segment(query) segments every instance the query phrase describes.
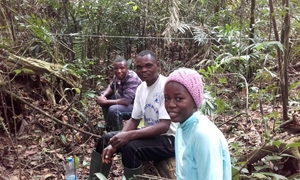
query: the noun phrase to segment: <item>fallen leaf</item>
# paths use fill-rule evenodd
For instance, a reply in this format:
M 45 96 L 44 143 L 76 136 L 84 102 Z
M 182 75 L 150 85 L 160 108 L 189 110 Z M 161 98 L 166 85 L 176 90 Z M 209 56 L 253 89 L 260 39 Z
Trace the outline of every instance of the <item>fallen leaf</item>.
M 62 154 L 60 154 L 56 153 L 56 156 L 60 159 L 64 161 L 65 161 L 65 159 Z
M 39 164 L 37 161 L 31 161 L 30 164 L 36 166 Z
M 10 180 L 18 180 L 20 179 L 16 176 L 12 176 L 11 178 L 10 176 Z
M 52 174 L 47 174 L 43 175 L 43 178 L 46 179 L 50 177 L 54 177 L 54 175 Z
M 76 138 L 76 142 L 79 143 L 81 142 L 81 133 L 77 132 L 75 136 Z
M 228 144 L 236 141 L 234 140 L 237 138 L 233 137 L 231 139 L 230 137 L 227 141 Z
M 33 149 L 38 147 L 38 145 L 31 145 L 33 146 L 29 146 L 28 149 Z
M 68 117 L 65 115 L 62 116 L 62 120 L 64 123 L 68 123 Z
M 24 154 L 25 157 L 29 155 L 35 154 L 39 151 L 36 149 L 35 150 L 25 151 Z

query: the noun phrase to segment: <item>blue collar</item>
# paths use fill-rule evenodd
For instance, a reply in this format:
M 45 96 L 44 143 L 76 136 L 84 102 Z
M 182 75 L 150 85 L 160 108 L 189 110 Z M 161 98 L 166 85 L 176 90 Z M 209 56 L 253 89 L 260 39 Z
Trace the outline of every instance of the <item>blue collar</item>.
M 179 127 L 183 129 L 187 129 L 194 126 L 197 122 L 198 124 L 198 118 L 196 118 L 200 116 L 200 112 L 198 111 L 197 111 L 191 115 L 188 119 L 183 122 L 179 124 Z

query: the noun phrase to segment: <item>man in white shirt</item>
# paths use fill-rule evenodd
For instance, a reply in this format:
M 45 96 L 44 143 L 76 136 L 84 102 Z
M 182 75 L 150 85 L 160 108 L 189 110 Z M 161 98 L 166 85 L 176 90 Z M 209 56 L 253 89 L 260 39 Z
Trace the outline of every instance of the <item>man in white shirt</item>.
M 90 169 L 90 175 L 89 180 L 93 179 L 95 172 L 100 172 L 107 177 L 110 170 L 113 154 L 119 151 L 122 155 L 122 162 L 124 166 L 124 176 L 128 179 L 135 175 L 143 173 L 143 161 L 160 160 L 173 157 L 175 156 L 174 143 L 174 138 L 177 125 L 171 121 L 164 105 L 164 91 L 163 93 L 166 78 L 158 72 L 160 66 L 155 54 L 149 50 L 144 50 L 137 55 L 136 62 L 136 72 L 143 82 L 139 86 L 137 89 L 133 109 L 132 116 L 125 124 L 121 132 L 112 132 L 105 135 L 99 140 L 96 146 L 96 150 L 92 152 L 92 157 Z M 137 127 L 142 119 L 144 119 L 145 128 L 138 129 Z

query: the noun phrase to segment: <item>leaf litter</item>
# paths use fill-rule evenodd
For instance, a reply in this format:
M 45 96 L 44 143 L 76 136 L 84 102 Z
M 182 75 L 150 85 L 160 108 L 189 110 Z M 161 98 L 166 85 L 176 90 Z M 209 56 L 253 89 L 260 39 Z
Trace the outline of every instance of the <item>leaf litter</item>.
M 24 127 L 20 128 L 18 132 L 10 132 L 12 142 L 6 133 L 1 129 L 0 134 L 0 180 L 8 180 L 20 179 L 25 180 L 30 179 L 50 179 L 48 180 L 64 179 L 65 171 L 65 164 L 67 157 L 71 156 L 78 157 L 79 161 L 77 173 L 79 179 L 87 179 L 89 172 L 90 155 L 98 139 L 69 128 L 53 121 L 51 119 L 24 105 L 25 110 L 15 118 L 20 119 Z M 212 116 L 210 118 L 216 125 L 223 124 L 223 125 L 219 127 L 224 134 L 229 144 L 231 155 L 233 157 L 238 157 L 251 151 L 257 148 L 265 142 L 267 138 L 274 134 L 274 126 L 278 127 L 281 122 L 279 117 L 272 117 L 264 120 L 259 110 L 248 109 L 248 119 L 243 115 L 224 124 L 227 121 L 235 116 L 228 114 Z M 100 135 L 104 133 L 98 124 L 103 124 L 101 109 L 91 97 L 83 109 L 84 118 L 74 111 L 64 112 L 67 106 L 57 104 L 54 106 L 45 101 L 34 101 L 31 103 L 66 123 L 71 124 L 85 131 Z M 122 179 L 123 170 L 120 156 L 116 155 L 113 162 L 112 170 L 108 179 Z M 281 114 L 281 105 L 263 104 L 263 110 L 264 116 L 270 115 L 275 111 Z M 283 131 L 277 131 L 274 139 L 287 139 L 294 135 Z M 290 112 L 296 120 L 300 121 L 300 110 L 297 109 Z M 296 93 L 300 89 L 295 89 Z

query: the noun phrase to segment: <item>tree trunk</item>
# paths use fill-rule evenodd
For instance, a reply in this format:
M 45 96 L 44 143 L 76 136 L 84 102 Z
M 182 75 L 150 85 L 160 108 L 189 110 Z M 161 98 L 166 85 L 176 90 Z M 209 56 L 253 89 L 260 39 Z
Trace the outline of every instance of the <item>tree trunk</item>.
M 283 118 L 284 120 L 288 120 L 288 95 L 288 91 L 286 91 L 288 85 L 287 82 L 287 75 L 285 79 L 285 74 L 287 73 L 287 69 L 284 69 L 282 64 L 283 54 L 279 47 L 277 45 L 277 50 L 278 62 L 278 66 L 280 77 L 280 87 L 282 100 L 283 112 Z M 279 38 L 276 21 L 274 15 L 274 11 L 273 4 L 272 0 L 269 0 L 270 16 L 270 17 L 272 21 L 275 37 L 275 40 L 279 42 Z M 289 38 L 285 36 L 284 36 L 284 38 Z M 287 64 L 284 64 L 284 66 L 287 66 Z M 288 11 L 287 13 L 286 17 L 288 15 Z M 287 0 L 282 0 L 285 1 L 289 1 Z M 283 35 L 282 38 L 283 40 Z
M 282 76 L 283 76 L 281 80 L 282 82 L 285 94 L 282 94 L 283 106 L 283 118 L 284 120 L 288 120 L 288 80 L 287 69 L 289 61 L 289 40 L 290 26 L 289 1 L 290 0 L 282 0 L 282 4 L 286 12 L 285 15 L 282 32 L 281 33 L 281 43 L 282 43 L 284 47 L 283 58 L 283 67 L 281 71 L 282 71 Z
M 255 20 L 255 14 L 254 16 L 256 4 L 256 0 L 251 0 L 250 18 L 250 23 L 249 28 L 250 26 L 250 31 L 249 38 L 250 38 L 249 42 L 249 46 L 253 45 L 254 42 L 253 42 L 255 30 L 254 26 Z M 250 80 L 253 76 L 253 67 L 251 67 L 251 59 L 248 63 L 247 81 L 248 80 Z M 254 49 L 250 48 L 248 54 L 252 54 L 253 50 Z

